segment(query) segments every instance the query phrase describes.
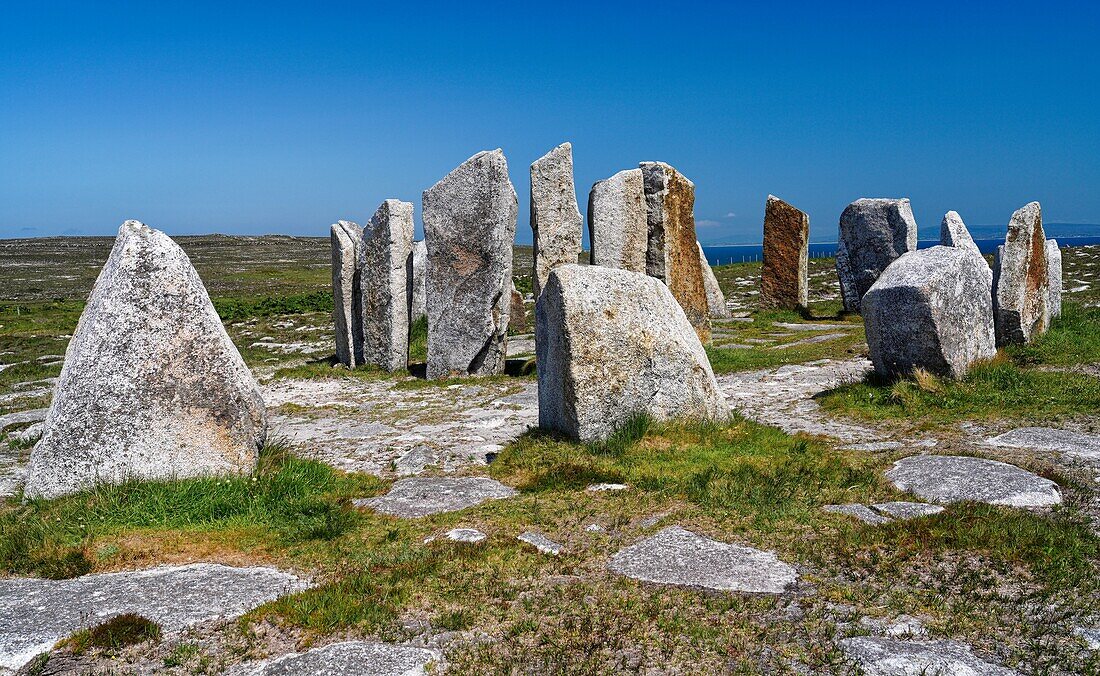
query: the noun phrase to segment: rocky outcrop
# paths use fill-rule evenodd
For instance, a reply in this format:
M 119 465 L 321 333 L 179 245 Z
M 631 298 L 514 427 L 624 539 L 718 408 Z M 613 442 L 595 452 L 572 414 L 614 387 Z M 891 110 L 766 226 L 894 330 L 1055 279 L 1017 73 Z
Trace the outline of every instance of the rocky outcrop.
M 702 275 L 707 299 L 708 313 L 711 318 L 724 318 L 730 316 L 726 304 L 725 297 L 700 243 L 696 242 L 698 250 Z
M 916 455 L 900 459 L 885 475 L 899 490 L 911 492 L 923 500 L 944 504 L 966 501 L 1017 507 L 1035 507 L 1059 504 L 1062 500 L 1058 484 L 1008 463 L 980 458 L 960 456 Z
M 31 454 L 25 495 L 50 498 L 86 489 L 97 483 L 118 483 L 131 479 L 168 479 L 251 472 L 266 435 L 266 413 L 258 385 L 227 334 L 197 274 L 185 253 L 169 237 L 134 220 L 122 224 L 115 245 L 95 284 L 70 343 L 45 424 L 43 436 Z
M 766 308 L 795 309 L 808 306 L 808 254 L 809 220 L 808 215 L 773 195 L 769 195 L 766 204 L 764 225 L 763 261 L 761 277 L 761 305 Z
M 336 354 L 338 361 L 348 367 L 355 367 L 363 364 L 361 286 L 362 229 L 354 222 L 342 220 L 330 227 L 332 263 L 332 285 L 334 297 L 334 311 L 333 318 L 335 330 Z
M 695 228 L 694 211 L 695 185 L 668 164 L 661 162 L 644 162 L 639 165 L 643 174 L 647 213 L 648 240 L 646 272 L 666 284 L 683 309 L 689 321 L 703 342 L 710 340 L 710 327 L 706 292 L 700 265 Z
M 637 273 L 596 266 L 565 265 L 554 269 L 536 309 L 536 339 L 538 370 L 539 426 L 585 441 L 603 439 L 632 418 L 644 414 L 656 419 L 685 418 L 716 419 L 726 415 L 726 406 L 701 343 L 669 289 L 655 279 Z
M 1010 219 L 1005 244 L 998 248 L 994 263 L 993 300 L 998 346 L 1028 343 L 1047 330 L 1049 319 L 1049 272 L 1046 240 L 1042 224 L 1041 209 L 1039 202 L 1031 202 L 1015 212 Z
M 594 184 L 589 195 L 588 223 L 591 251 L 590 264 L 645 273 L 648 242 L 647 210 L 642 171 L 638 168 L 619 172 L 609 178 Z
M 843 212 L 840 219 L 836 266 L 845 311 L 860 311 L 862 297 L 891 263 L 900 256 L 917 248 L 917 227 L 908 199 L 871 199 L 863 198 L 851 203 Z
M 489 375 L 502 373 L 505 365 L 507 329 L 511 302 L 512 262 L 517 213 L 517 196 L 509 179 L 506 159 L 501 149 L 477 153 L 423 194 L 423 216 L 428 257 L 427 292 L 428 333 L 427 346 L 427 377 L 432 379 L 458 375 Z
M 532 278 L 533 294 L 537 301 L 550 270 L 558 265 L 577 262 L 581 251 L 581 234 L 582 220 L 577 204 L 574 182 L 571 144 L 567 142 L 556 147 L 531 165 L 530 220 L 533 236 L 533 252 L 534 268 Z
M 408 267 L 412 252 L 413 224 L 413 204 L 389 198 L 381 204 L 363 230 L 361 277 L 363 342 L 363 362 L 390 371 L 404 370 L 407 366 L 409 337 Z
M 1063 289 L 1062 276 L 1062 253 L 1056 240 L 1051 239 L 1046 241 L 1046 247 L 1048 271 L 1048 314 L 1051 321 L 1061 315 L 1062 307 L 1062 293 Z
M 409 320 L 410 326 L 421 318 L 427 316 L 426 305 L 426 282 L 427 252 L 426 243 L 423 239 L 413 243 L 411 255 L 408 260 L 406 276 L 408 286 L 407 293 L 409 304 Z

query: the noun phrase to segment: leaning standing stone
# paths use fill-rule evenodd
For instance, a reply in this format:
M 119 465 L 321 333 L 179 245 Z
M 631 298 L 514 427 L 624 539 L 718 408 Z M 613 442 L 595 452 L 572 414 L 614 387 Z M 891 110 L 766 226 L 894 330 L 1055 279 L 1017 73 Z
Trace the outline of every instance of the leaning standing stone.
M 249 472 L 255 467 L 258 449 L 266 437 L 266 413 L 258 385 L 227 334 L 202 283 L 185 253 L 169 237 L 134 220 L 122 224 L 115 245 L 95 284 L 67 350 L 41 440 L 31 453 L 25 496 L 52 498 L 89 488 L 98 483 L 121 483 L 130 479 L 162 480 Z
M 697 242 L 700 264 L 707 298 L 708 310 L 710 318 L 723 318 L 728 316 L 725 298 L 723 293 L 700 243 Z
M 573 175 L 573 163 L 570 143 L 565 142 L 531 164 L 530 221 L 533 232 L 533 247 L 534 273 L 532 277 L 534 299 L 538 298 L 550 270 L 558 265 L 577 262 L 581 251 L 581 232 L 582 220 L 577 204 Z
M 408 296 L 409 300 L 409 319 L 410 325 L 426 315 L 426 286 L 425 281 L 427 261 L 427 252 L 425 240 L 414 242 L 407 267 Z
M 588 223 L 591 250 L 590 255 L 590 264 L 642 273 L 646 273 L 646 256 L 648 244 L 647 210 L 644 189 L 643 173 L 640 169 L 620 171 L 610 178 L 594 183 L 589 196 Z
M 349 368 L 363 365 L 362 325 L 361 320 L 361 285 L 360 270 L 362 251 L 362 229 L 354 222 L 342 220 L 331 226 L 332 282 L 334 298 L 334 321 L 337 360 Z
M 456 375 L 492 375 L 505 371 L 506 337 L 511 301 L 512 260 L 518 207 L 516 193 L 509 179 L 506 158 L 500 149 L 477 153 L 423 194 L 423 216 L 428 254 L 427 294 L 428 329 L 427 350 L 427 377 L 435 379 Z
M 668 164 L 661 162 L 644 162 L 639 165 L 643 174 L 647 211 L 648 240 L 646 273 L 666 283 L 702 341 L 709 341 L 710 333 L 707 299 L 699 258 L 694 217 L 694 184 Z
M 634 417 L 645 414 L 659 420 L 678 418 L 716 419 L 725 415 L 727 410 L 704 349 L 681 307 L 664 284 L 643 274 L 595 266 L 566 265 L 553 269 L 536 309 L 536 342 L 538 370 L 539 426 L 584 441 L 603 439 Z
M 764 227 L 763 260 L 761 283 L 761 305 L 766 308 L 795 309 L 808 306 L 808 252 L 809 220 L 808 215 L 773 195 L 769 195 L 766 204 Z
M 1046 247 L 1048 270 L 1048 283 L 1049 293 L 1048 308 L 1050 320 L 1060 316 L 1062 308 L 1061 300 L 1063 287 L 1062 282 L 1062 256 L 1057 240 L 1046 240 Z
M 862 298 L 885 268 L 902 254 L 917 249 L 917 227 L 908 199 L 871 199 L 863 198 L 851 203 L 840 216 L 838 247 L 836 265 L 845 310 L 859 312 Z
M 1039 202 L 1031 202 L 1015 212 L 1010 219 L 1005 244 L 999 247 L 994 263 L 993 298 L 998 345 L 1029 343 L 1048 328 L 1049 317 L 1049 275 L 1046 240 L 1042 224 L 1041 209 Z
M 409 311 L 407 269 L 412 251 L 413 225 L 413 204 L 389 198 L 382 203 L 364 229 L 361 274 L 364 362 L 389 371 L 403 370 L 407 367 L 409 335 Z

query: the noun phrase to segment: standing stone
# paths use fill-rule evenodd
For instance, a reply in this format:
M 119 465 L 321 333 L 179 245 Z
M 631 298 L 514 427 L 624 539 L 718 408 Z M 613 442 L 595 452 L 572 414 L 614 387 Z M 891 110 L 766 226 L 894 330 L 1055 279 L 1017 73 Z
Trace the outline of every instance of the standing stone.
M 1056 240 L 1051 239 L 1046 241 L 1046 247 L 1048 271 L 1048 285 L 1049 293 L 1048 308 L 1050 321 L 1061 315 L 1062 307 L 1062 254 Z
M 981 252 L 958 213 L 954 211 L 949 211 L 945 215 L 941 223 L 940 237 L 941 245 L 952 247 L 965 247 L 982 257 Z
M 361 273 L 363 342 L 364 363 L 371 364 L 391 372 L 406 369 L 408 359 L 409 331 L 408 267 L 412 252 L 413 224 L 413 204 L 389 198 L 381 204 L 364 229 L 363 236 Z
M 539 426 L 584 441 L 604 439 L 632 418 L 644 414 L 659 420 L 678 418 L 718 419 L 728 411 L 701 342 L 668 288 L 657 280 L 638 273 L 597 266 L 564 265 L 553 270 L 536 309 L 536 341 L 538 372 Z
M 711 318 L 721 318 L 728 317 L 728 311 L 723 293 L 700 243 L 697 242 L 698 251 L 705 290 L 707 298 L 708 313 Z
M 516 287 L 513 279 L 511 286 L 510 302 L 509 330 L 514 334 L 521 334 L 527 331 L 526 309 L 523 297 Z
M 763 261 L 761 283 L 761 303 L 764 308 L 792 309 L 805 308 L 808 304 L 808 254 L 809 220 L 808 215 L 773 195 L 769 195 L 766 202 L 764 226 Z
M 998 247 L 994 265 L 993 294 L 997 342 L 998 346 L 1028 343 L 1046 330 L 1049 322 L 1049 275 L 1046 240 L 1042 224 L 1041 209 L 1039 202 L 1031 202 L 1015 212 L 1010 219 L 1005 244 Z
M 588 224 L 590 239 L 590 263 L 594 265 L 645 273 L 648 242 L 647 210 L 642 169 L 633 169 L 619 172 L 607 179 L 596 182 L 589 193 Z
M 162 480 L 211 475 L 246 473 L 255 468 L 258 450 L 266 438 L 266 413 L 258 385 L 225 330 L 198 275 L 184 252 L 169 237 L 134 220 L 122 224 L 115 245 L 95 284 L 70 343 L 45 424 L 43 436 L 31 454 L 25 496 L 52 498 L 86 489 L 98 483 L 120 483 L 130 479 Z
M 702 341 L 707 342 L 710 337 L 707 297 L 699 259 L 694 216 L 694 184 L 668 164 L 661 162 L 641 162 L 640 167 L 643 174 L 647 213 L 648 239 L 646 273 L 666 283 Z
M 478 153 L 456 168 L 423 194 L 423 216 L 428 255 L 427 284 L 428 337 L 427 344 L 427 377 L 433 379 L 457 375 L 490 375 L 504 373 L 506 351 L 506 337 L 511 301 L 512 261 L 518 208 L 516 193 L 509 179 L 506 158 L 500 149 Z
M 330 233 L 332 264 L 332 283 L 334 298 L 334 312 L 333 316 L 335 331 L 336 353 L 338 361 L 346 366 L 353 368 L 364 363 L 363 354 L 361 312 L 361 282 L 360 271 L 362 255 L 362 229 L 354 222 L 341 220 L 331 226 Z
M 915 250 L 917 242 L 917 227 L 908 199 L 871 199 L 863 198 L 851 203 L 840 216 L 838 247 L 836 265 L 845 310 L 859 312 L 862 298 L 885 268 L 902 254 Z
M 410 326 L 421 318 L 427 316 L 426 307 L 426 286 L 425 282 L 427 261 L 427 250 L 425 241 L 421 240 L 413 243 L 412 254 L 408 260 L 407 273 L 409 308 L 409 320 Z
M 533 234 L 533 247 L 534 273 L 532 277 L 534 299 L 538 298 L 551 268 L 564 264 L 576 264 L 582 248 L 581 243 L 582 220 L 577 204 L 573 175 L 573 163 L 570 143 L 565 142 L 531 164 L 530 211 L 530 221 Z

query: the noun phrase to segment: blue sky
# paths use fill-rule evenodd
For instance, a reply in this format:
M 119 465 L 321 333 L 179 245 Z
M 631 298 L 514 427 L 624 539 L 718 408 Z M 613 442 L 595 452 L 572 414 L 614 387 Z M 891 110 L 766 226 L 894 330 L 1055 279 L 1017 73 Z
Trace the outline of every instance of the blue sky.
M 1100 223 L 1100 8 L 1086 3 L 808 3 L 445 3 L 186 3 L 9 3 L 0 26 L 0 237 L 112 233 L 128 217 L 175 234 L 211 232 L 321 234 L 338 218 L 366 221 L 385 197 L 420 203 L 420 193 L 478 150 L 503 147 L 520 200 L 518 240 L 528 241 L 529 164 L 560 141 L 572 141 L 582 213 L 591 183 L 644 160 L 667 160 L 696 182 L 698 237 L 705 243 L 760 241 L 765 197 L 774 192 L 810 214 L 813 240 L 834 240 L 838 215 L 848 202 L 862 196 L 909 196 L 922 230 L 935 228 L 946 209 L 957 209 L 971 225 L 1005 223 L 1013 210 L 1033 198 L 1043 202 L 1045 221 Z

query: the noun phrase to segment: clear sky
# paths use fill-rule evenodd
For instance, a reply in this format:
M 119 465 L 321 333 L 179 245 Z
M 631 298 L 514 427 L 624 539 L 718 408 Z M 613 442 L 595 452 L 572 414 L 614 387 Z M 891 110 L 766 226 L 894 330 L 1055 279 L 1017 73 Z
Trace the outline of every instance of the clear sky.
M 114 233 L 123 219 L 135 218 L 173 234 L 214 232 L 324 234 L 337 218 L 366 221 L 385 197 L 419 204 L 422 191 L 481 149 L 504 148 L 520 201 L 518 240 L 528 242 L 529 163 L 561 141 L 572 141 L 581 211 L 592 183 L 643 160 L 666 160 L 696 182 L 698 236 L 704 243 L 759 242 L 766 195 L 774 192 L 810 214 L 813 240 L 835 240 L 837 217 L 847 203 L 861 196 L 909 196 L 922 230 L 936 227 L 945 210 L 957 209 L 971 225 L 1005 223 L 1013 210 L 1029 200 L 1041 200 L 1046 221 L 1100 223 L 1100 11 L 1095 3 L 1026 2 L 868 3 L 519 2 L 251 3 L 194 1 L 186 3 L 8 3 L 0 27 L 0 237 Z

